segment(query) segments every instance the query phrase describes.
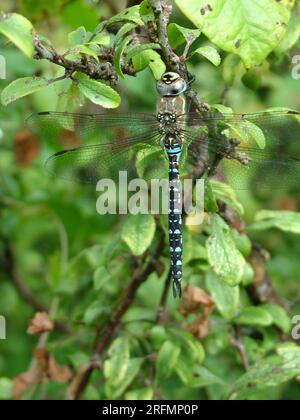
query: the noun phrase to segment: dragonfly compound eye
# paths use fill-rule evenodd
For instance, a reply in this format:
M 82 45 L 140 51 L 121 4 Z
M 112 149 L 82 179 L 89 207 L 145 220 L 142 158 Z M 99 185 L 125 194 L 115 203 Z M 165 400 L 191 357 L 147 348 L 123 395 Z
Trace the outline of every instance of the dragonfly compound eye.
M 179 74 L 172 72 L 166 72 L 157 83 L 157 87 L 158 93 L 162 96 L 176 96 L 181 94 L 185 92 L 187 88 L 187 84 L 184 79 L 179 76 Z

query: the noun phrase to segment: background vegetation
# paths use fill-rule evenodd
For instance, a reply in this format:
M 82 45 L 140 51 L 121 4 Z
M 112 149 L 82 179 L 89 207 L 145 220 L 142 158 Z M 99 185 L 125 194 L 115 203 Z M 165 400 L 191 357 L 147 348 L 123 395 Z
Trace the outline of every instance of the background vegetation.
M 0 312 L 7 319 L 7 339 L 0 341 L 0 398 L 47 399 L 299 399 L 300 351 L 291 334 L 293 316 L 300 313 L 299 262 L 300 242 L 300 189 L 291 184 L 283 194 L 260 196 L 250 191 L 236 194 L 223 183 L 207 184 L 206 221 L 199 229 L 184 227 L 184 283 L 186 287 L 182 302 L 173 299 L 169 292 L 169 260 L 164 218 L 148 216 L 98 216 L 94 208 L 97 197 L 95 190 L 48 177 L 42 163 L 56 149 L 25 127 L 24 121 L 33 112 L 50 110 L 111 113 L 98 105 L 118 110 L 154 112 L 157 99 L 155 81 L 169 64 L 184 72 L 186 56 L 189 71 L 196 79 L 193 88 L 206 103 L 226 105 L 239 112 L 259 111 L 273 106 L 300 109 L 299 80 L 292 77 L 292 58 L 300 53 L 300 1 L 177 0 L 173 2 L 157 1 L 139 1 L 29 0 L 1 0 L 1 8 L 4 13 L 0 19 L 0 52 L 6 59 L 6 80 L 1 80 L 0 147 Z M 173 8 L 168 29 L 169 42 L 177 53 L 173 62 L 163 24 L 167 22 L 172 2 Z M 189 52 L 184 47 L 193 41 Z

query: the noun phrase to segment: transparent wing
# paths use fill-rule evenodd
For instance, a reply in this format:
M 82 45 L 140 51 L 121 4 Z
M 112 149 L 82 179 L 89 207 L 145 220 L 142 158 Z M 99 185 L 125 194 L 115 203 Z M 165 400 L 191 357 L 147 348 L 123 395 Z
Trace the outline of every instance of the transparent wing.
M 254 184 L 258 185 L 260 189 L 283 189 L 287 187 L 299 190 L 300 172 L 300 113 L 292 111 L 275 111 L 271 112 L 248 114 L 233 114 L 203 115 L 192 113 L 180 117 L 180 123 L 184 131 L 188 146 L 189 161 L 195 163 L 208 160 L 210 168 L 222 157 L 221 166 L 226 177 L 235 189 L 248 189 Z
M 146 137 L 136 137 L 123 141 L 121 145 L 117 143 L 84 146 L 72 149 L 61 151 L 51 156 L 46 162 L 46 168 L 51 174 L 70 181 L 95 184 L 102 179 L 109 179 L 118 183 L 120 172 L 125 173 L 128 180 L 137 176 L 137 161 L 142 160 L 149 150 L 155 149 L 159 147 L 159 136 L 158 133 Z
M 98 114 L 81 114 L 62 112 L 42 112 L 30 116 L 27 121 L 28 126 L 38 132 L 45 141 L 56 144 L 60 144 L 67 148 L 77 146 L 82 143 L 106 143 L 118 139 L 126 139 L 143 135 L 157 128 L 157 121 L 155 115 L 149 114 L 122 113 Z
M 86 183 L 96 183 L 99 179 L 107 178 L 117 181 L 120 171 L 126 172 L 129 179 L 136 175 L 136 159 L 142 160 L 143 156 L 151 150 L 159 147 L 160 136 L 157 130 L 156 116 L 149 114 L 135 114 L 131 113 L 117 114 L 77 114 L 48 112 L 36 114 L 30 117 L 28 121 L 29 126 L 35 128 L 46 141 L 57 144 L 65 149 L 56 153 L 47 160 L 46 165 L 47 170 L 52 174 L 71 181 Z

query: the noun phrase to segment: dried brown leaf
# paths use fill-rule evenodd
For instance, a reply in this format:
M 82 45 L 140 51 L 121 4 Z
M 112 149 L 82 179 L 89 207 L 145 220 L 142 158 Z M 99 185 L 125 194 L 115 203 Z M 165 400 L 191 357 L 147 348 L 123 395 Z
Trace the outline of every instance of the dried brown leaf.
M 49 317 L 48 313 L 44 312 L 37 312 L 34 317 L 29 323 L 29 325 L 27 331 L 28 334 L 33 335 L 41 334 L 43 333 L 52 331 L 54 328 L 54 324 Z

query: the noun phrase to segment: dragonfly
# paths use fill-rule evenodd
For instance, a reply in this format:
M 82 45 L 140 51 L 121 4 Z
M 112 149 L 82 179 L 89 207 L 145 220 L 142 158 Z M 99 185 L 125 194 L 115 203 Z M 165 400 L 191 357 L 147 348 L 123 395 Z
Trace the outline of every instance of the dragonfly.
M 284 109 L 245 114 L 236 114 L 223 109 L 190 112 L 186 94 L 190 87 L 190 82 L 185 81 L 178 73 L 167 71 L 156 84 L 159 95 L 156 113 L 118 113 L 88 114 L 61 112 L 40 112 L 29 117 L 29 124 L 37 126 L 48 139 L 56 141 L 67 138 L 68 146 L 47 158 L 46 168 L 53 174 L 65 179 L 83 183 L 97 183 L 100 179 L 107 178 L 116 180 L 119 171 L 126 171 L 131 179 L 137 171 L 137 162 L 142 156 L 155 156 L 147 161 L 151 167 L 150 176 L 154 176 L 156 170 L 164 170 L 169 181 L 169 199 L 168 222 L 170 261 L 174 297 L 182 296 L 183 260 L 183 212 L 180 205 L 182 198 L 180 186 L 182 173 L 193 171 L 193 176 L 213 176 L 220 167 L 234 189 L 244 189 L 256 184 L 261 189 L 273 187 L 276 192 L 279 188 L 293 186 L 299 190 L 300 170 L 300 112 Z M 87 138 L 93 144 L 82 144 Z

